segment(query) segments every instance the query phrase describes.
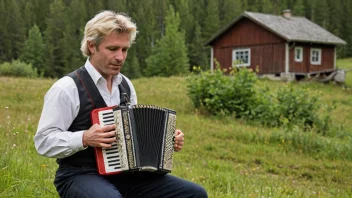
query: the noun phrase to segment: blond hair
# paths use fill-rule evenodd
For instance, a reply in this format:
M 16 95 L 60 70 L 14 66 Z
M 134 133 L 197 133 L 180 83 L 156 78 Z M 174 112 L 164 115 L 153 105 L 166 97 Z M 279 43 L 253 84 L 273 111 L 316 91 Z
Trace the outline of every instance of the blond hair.
M 88 47 L 88 41 L 91 41 L 97 48 L 101 42 L 104 37 L 110 34 L 114 31 L 119 32 L 117 33 L 125 32 L 129 33 L 130 43 L 131 44 L 133 43 L 136 37 L 137 31 L 137 27 L 130 17 L 123 13 L 117 13 L 109 10 L 105 10 L 95 15 L 90 21 L 87 22 L 84 31 L 84 36 L 81 42 L 81 50 L 83 55 L 87 57 L 91 55 L 90 51 Z

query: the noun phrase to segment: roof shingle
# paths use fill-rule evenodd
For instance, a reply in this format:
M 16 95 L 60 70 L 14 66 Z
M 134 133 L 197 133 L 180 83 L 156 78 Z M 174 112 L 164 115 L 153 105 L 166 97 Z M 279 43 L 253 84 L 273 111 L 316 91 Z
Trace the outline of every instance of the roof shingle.
M 325 29 L 309 20 L 304 17 L 300 17 L 292 16 L 288 18 L 281 16 L 251 12 L 244 12 L 243 14 L 226 27 L 211 38 L 206 44 L 207 45 L 211 44 L 216 38 L 224 33 L 236 23 L 244 17 L 248 18 L 265 28 L 281 37 L 288 41 L 293 41 L 317 43 L 332 44 L 346 44 L 346 42 L 340 38 L 334 35 Z

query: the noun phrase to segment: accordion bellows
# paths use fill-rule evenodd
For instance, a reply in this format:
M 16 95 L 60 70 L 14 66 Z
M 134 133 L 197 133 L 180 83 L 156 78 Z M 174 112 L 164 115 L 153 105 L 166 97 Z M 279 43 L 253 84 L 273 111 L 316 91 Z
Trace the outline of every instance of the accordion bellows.
M 173 145 L 174 134 L 176 127 L 176 112 L 172 110 L 152 105 L 134 105 L 130 106 L 108 107 L 93 110 L 91 114 L 92 124 L 98 123 L 102 126 L 116 124 L 116 134 L 117 142 L 112 144 L 112 147 L 108 149 L 100 148 L 95 148 L 95 153 L 97 164 L 99 174 L 103 175 L 116 174 L 127 171 L 149 171 L 161 173 L 168 173 L 172 171 L 173 154 L 174 150 Z

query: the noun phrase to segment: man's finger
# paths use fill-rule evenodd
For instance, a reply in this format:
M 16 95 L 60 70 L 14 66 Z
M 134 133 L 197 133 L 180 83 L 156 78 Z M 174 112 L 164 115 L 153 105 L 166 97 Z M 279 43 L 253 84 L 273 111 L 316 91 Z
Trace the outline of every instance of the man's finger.
M 115 129 L 116 127 L 116 125 L 114 124 L 112 125 L 107 125 L 102 127 L 103 131 L 110 131 Z

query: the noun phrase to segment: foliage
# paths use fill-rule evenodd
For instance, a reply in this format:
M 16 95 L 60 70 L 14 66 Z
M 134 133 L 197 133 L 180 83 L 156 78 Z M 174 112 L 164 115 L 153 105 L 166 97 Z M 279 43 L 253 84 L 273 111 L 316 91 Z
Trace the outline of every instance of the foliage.
M 45 42 L 47 49 L 45 52 L 46 57 L 45 68 L 45 75 L 49 77 L 62 76 L 65 74 L 64 63 L 65 62 L 64 55 L 65 44 L 63 39 L 64 37 L 65 31 L 65 16 L 66 8 L 62 0 L 58 0 L 53 2 L 50 6 L 50 14 L 52 17 L 46 19 L 47 28 L 45 29 L 44 34 Z
M 135 54 L 132 52 L 135 52 L 134 48 L 130 50 L 129 49 L 128 55 L 129 53 L 128 58 L 124 64 L 123 68 L 122 69 L 122 73 L 130 79 L 133 79 L 138 78 L 142 76 L 139 63 L 137 58 Z
M 252 73 L 247 70 L 240 70 L 234 73 L 236 75 L 230 76 L 224 76 L 223 71 L 217 69 L 214 71 L 206 71 L 190 76 L 188 84 L 188 93 L 196 108 L 203 107 L 211 114 L 221 114 L 228 115 L 235 114 L 236 117 L 243 117 L 248 114 L 254 102 L 256 104 L 256 95 L 254 87 L 256 80 L 255 74 Z
M 34 78 L 38 77 L 37 69 L 32 67 L 32 66 L 33 65 L 22 62 L 19 60 L 12 60 L 12 62 L 6 62 L 2 64 L 0 64 L 0 76 L 6 76 L 23 77 Z
M 157 63 L 165 61 L 161 59 L 169 56 L 172 47 L 177 52 L 177 45 L 173 42 L 162 44 L 156 44 L 161 40 L 165 38 L 167 25 L 166 16 L 171 15 L 169 7 L 171 5 L 175 8 L 174 12 L 179 14 L 179 21 L 178 31 L 184 33 L 182 38 L 175 37 L 176 40 L 183 39 L 181 44 L 187 47 L 186 54 L 185 67 L 189 66 L 186 71 L 191 71 L 193 65 L 199 65 L 203 69 L 209 68 L 210 50 L 204 44 L 216 33 L 228 25 L 245 11 L 252 11 L 278 15 L 285 9 L 292 9 L 294 16 L 304 16 L 346 41 L 348 45 L 338 46 L 336 50 L 338 57 L 352 57 L 352 24 L 350 20 L 352 12 L 352 1 L 342 0 L 314 0 L 308 1 L 294 0 L 221 0 L 217 1 L 201 0 L 181 0 L 177 1 L 165 0 L 145 0 L 141 1 L 109 0 L 94 1 L 86 0 L 36 0 L 26 1 L 0 0 L 0 63 L 19 58 L 24 61 L 28 61 L 20 57 L 23 51 L 25 41 L 29 39 L 27 34 L 33 26 L 37 25 L 44 40 L 45 77 L 60 77 L 85 63 L 79 48 L 86 22 L 101 10 L 110 10 L 127 13 L 137 24 L 139 33 L 134 45 L 136 49 L 136 58 L 131 58 L 131 61 L 138 61 L 138 64 L 133 64 L 131 70 L 139 70 L 142 76 L 147 76 L 147 58 L 153 56 L 153 61 Z M 166 53 L 156 51 L 152 54 L 153 49 L 164 45 L 170 51 Z M 185 55 L 176 53 L 173 58 L 168 58 L 171 62 Z M 32 63 L 41 74 L 42 70 L 36 64 Z M 155 65 L 155 71 L 160 72 Z M 156 53 L 163 54 L 156 57 Z M 177 75 L 178 71 L 171 75 Z
M 26 40 L 24 44 L 23 51 L 21 52 L 20 59 L 27 63 L 31 64 L 31 65 L 39 71 L 39 73 L 44 73 L 44 67 L 45 69 L 44 60 L 45 60 L 44 53 L 45 47 L 43 39 L 40 31 L 37 25 L 34 25 L 30 30 L 28 35 L 29 35 L 27 40 Z
M 204 116 L 192 107 L 191 101 L 186 94 L 186 77 L 154 77 L 132 80 L 138 95 L 138 103 L 143 104 L 153 104 L 174 109 L 177 113 L 177 125 L 185 134 L 185 145 L 182 151 L 174 154 L 173 169 L 171 174 L 204 186 L 210 198 L 259 197 L 270 197 L 274 198 L 291 197 L 322 197 L 326 198 L 345 197 L 351 197 L 352 153 L 352 92 L 333 85 L 324 85 L 317 83 L 299 83 L 289 84 L 295 89 L 304 89 L 309 93 L 314 95 L 316 91 L 325 93 L 320 98 L 324 103 L 337 102 L 337 108 L 330 112 L 333 120 L 333 132 L 324 135 L 311 131 L 305 131 L 295 127 L 290 130 L 252 125 L 237 119 L 228 119 L 224 117 Z M 33 138 L 40 115 L 44 94 L 56 80 L 50 79 L 36 79 L 0 77 L 0 90 L 2 94 L 0 98 L 0 197 L 12 198 L 25 197 L 31 197 L 54 198 L 59 197 L 53 184 L 55 172 L 58 166 L 54 160 L 37 155 L 33 142 Z M 255 87 L 266 88 L 275 95 L 277 89 L 285 83 L 258 79 Z
M 191 67 L 199 65 L 203 71 L 209 69 L 209 62 L 207 54 L 208 54 L 209 50 L 209 48 L 204 47 L 204 42 L 201 35 L 202 35 L 201 26 L 197 23 L 196 23 L 192 34 L 192 38 L 193 42 L 188 46 L 189 51 L 188 55 L 190 60 L 190 65 Z
M 152 50 L 152 54 L 148 57 L 146 61 L 147 65 L 145 72 L 147 76 L 168 76 L 187 73 L 189 68 L 189 61 L 187 55 L 187 50 L 186 46 L 184 42 L 185 38 L 184 32 L 179 30 L 180 20 L 179 13 L 175 12 L 173 7 L 170 5 L 170 9 L 166 18 L 166 27 L 165 36 L 157 42 L 156 46 Z
M 196 108 L 204 108 L 206 112 L 215 115 L 231 115 L 239 118 L 243 118 L 249 120 L 253 120 L 267 126 L 282 126 L 291 127 L 296 125 L 311 129 L 315 128 L 320 132 L 327 132 L 330 117 L 326 115 L 322 116 L 322 109 L 317 96 L 311 96 L 303 89 L 295 89 L 291 86 L 282 86 L 274 96 L 267 87 L 259 90 L 256 85 L 257 81 L 256 74 L 250 70 L 244 69 L 235 70 L 228 76 L 224 75 L 222 70 L 217 69 L 214 71 L 199 72 L 190 76 L 188 80 L 188 95 Z

